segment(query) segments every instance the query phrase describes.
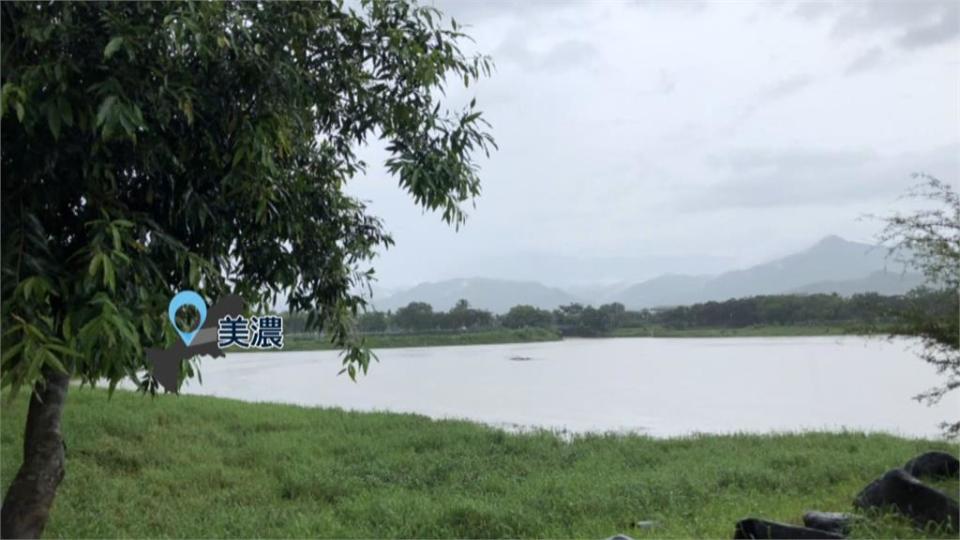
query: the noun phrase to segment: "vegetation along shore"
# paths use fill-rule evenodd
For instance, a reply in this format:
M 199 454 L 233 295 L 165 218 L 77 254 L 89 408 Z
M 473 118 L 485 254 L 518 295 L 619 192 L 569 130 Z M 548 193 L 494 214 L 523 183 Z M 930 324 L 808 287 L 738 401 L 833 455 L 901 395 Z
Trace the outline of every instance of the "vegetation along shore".
M 573 304 L 547 310 L 525 305 L 515 306 L 503 315 L 473 308 L 463 299 L 447 312 L 436 312 L 428 303 L 414 302 L 393 312 L 370 311 L 359 316 L 357 326 L 371 348 L 417 347 L 531 342 L 559 340 L 565 337 L 767 337 L 906 334 L 914 333 L 903 327 L 910 323 L 902 314 L 947 309 L 957 300 L 945 293 L 918 289 L 906 295 L 857 294 L 847 297 L 831 294 L 761 296 L 658 309 L 633 311 L 616 302 L 595 307 Z M 331 349 L 330 343 L 320 335 L 302 332 L 305 321 L 302 317 L 286 315 L 284 321 L 288 334 L 284 349 L 290 351 Z
M 546 432 L 514 434 L 466 421 L 435 421 L 418 415 L 350 412 L 269 404 L 251 404 L 218 398 L 165 395 L 153 397 L 118 390 L 109 399 L 106 390 L 82 388 L 72 392 L 64 420 L 69 468 L 44 536 L 51 537 L 425 537 L 565 537 L 604 538 L 620 532 L 633 537 L 731 537 L 735 521 L 752 514 L 797 525 L 803 512 L 812 509 L 851 509 L 852 497 L 868 482 L 920 452 L 931 450 L 955 451 L 951 443 L 854 432 L 711 436 L 658 440 L 641 436 L 594 435 L 565 438 Z M 2 485 L 8 485 L 19 466 L 27 395 L 23 393 L 2 408 Z M 932 529 L 919 531 L 895 515 L 870 515 L 854 524 L 852 537 L 952 537 Z M 959 487 L 956 480 L 937 482 L 934 486 L 954 494 Z

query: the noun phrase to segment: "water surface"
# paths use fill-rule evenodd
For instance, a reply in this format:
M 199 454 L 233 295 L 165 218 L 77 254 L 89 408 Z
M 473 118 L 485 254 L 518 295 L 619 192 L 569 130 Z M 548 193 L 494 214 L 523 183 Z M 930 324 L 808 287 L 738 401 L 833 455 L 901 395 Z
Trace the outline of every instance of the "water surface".
M 336 351 L 229 354 L 225 359 L 205 359 L 202 364 L 203 384 L 191 380 L 183 392 L 241 399 L 362 410 L 381 410 L 418 413 L 437 418 L 461 418 L 507 427 L 537 427 L 574 432 L 630 431 L 661 437 L 701 432 L 711 433 L 849 429 L 888 432 L 906 436 L 937 436 L 939 422 L 960 415 L 960 396 L 956 391 L 932 408 L 910 399 L 941 380 L 934 371 L 915 356 L 916 341 L 855 337 L 794 337 L 786 338 L 677 338 L 568 339 L 560 342 L 376 350 L 381 362 L 372 364 L 369 374 L 355 382 L 337 374 L 341 363 Z

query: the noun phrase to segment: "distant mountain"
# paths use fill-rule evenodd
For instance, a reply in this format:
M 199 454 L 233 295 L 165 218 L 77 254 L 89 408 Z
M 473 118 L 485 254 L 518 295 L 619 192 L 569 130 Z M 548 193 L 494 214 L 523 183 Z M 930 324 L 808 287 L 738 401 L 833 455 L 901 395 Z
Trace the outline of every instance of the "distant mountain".
M 598 305 L 612 301 L 623 291 L 635 284 L 635 282 L 619 282 L 610 284 L 599 283 L 583 285 L 577 285 L 561 286 L 561 288 L 576 298 L 580 299 L 581 303 Z
M 861 278 L 888 267 L 887 251 L 872 245 L 847 241 L 837 236 L 828 236 L 805 251 L 764 264 L 741 270 L 721 274 L 707 284 L 708 292 L 717 300 L 751 295 L 780 293 L 812 283 L 826 281 L 843 281 Z
M 790 291 L 802 294 L 835 293 L 845 296 L 861 293 L 874 292 L 884 295 L 900 295 L 924 284 L 924 278 L 918 274 L 883 271 L 877 271 L 863 278 L 840 281 L 827 281 L 809 284 Z
M 506 313 L 513 305 L 528 304 L 544 309 L 553 309 L 561 305 L 579 301 L 574 296 L 560 289 L 548 287 L 536 282 L 500 280 L 483 278 L 469 278 L 467 279 L 455 279 L 431 283 L 424 283 L 382 299 L 374 299 L 373 304 L 380 311 L 393 310 L 405 306 L 411 302 L 425 302 L 431 304 L 435 310 L 449 310 L 459 299 L 466 299 L 472 307 L 488 310 L 495 313 Z
M 640 283 L 621 292 L 615 299 L 630 308 L 638 308 L 684 304 L 766 294 L 778 294 L 792 292 L 836 292 L 840 294 L 870 291 L 873 286 L 885 291 L 905 292 L 919 279 L 915 276 L 897 281 L 892 278 L 903 272 L 902 265 L 888 260 L 885 250 L 872 245 L 848 241 L 836 236 L 828 236 L 807 250 L 767 263 L 706 278 L 693 276 L 664 276 Z
M 710 280 L 711 276 L 693 276 L 672 274 L 662 276 L 645 281 L 628 288 L 613 296 L 610 300 L 620 302 L 629 308 L 643 308 L 670 305 L 681 305 L 699 302 L 703 297 L 703 289 Z
M 753 267 L 712 275 L 667 274 L 632 285 L 618 283 L 610 285 L 572 286 L 566 291 L 534 281 L 520 281 L 484 278 L 456 279 L 418 285 L 383 298 L 374 297 L 373 305 L 380 310 L 394 310 L 415 301 L 431 303 L 435 310 L 448 310 L 460 299 L 466 299 L 472 306 L 503 314 L 517 304 L 530 304 L 547 310 L 574 302 L 597 305 L 617 301 L 632 309 L 684 305 L 701 302 L 759 295 L 795 293 L 801 294 L 834 293 L 845 295 L 867 292 L 886 294 L 901 294 L 923 283 L 921 276 L 905 272 L 902 264 L 888 260 L 884 249 L 867 244 L 848 241 L 836 236 L 828 236 L 804 251 Z M 554 268 L 548 265 L 541 269 L 542 279 L 550 281 Z
M 640 280 L 652 278 L 660 275 L 688 272 L 693 268 L 704 274 L 714 274 L 730 268 L 734 257 L 703 254 L 673 256 L 654 253 L 633 253 L 628 256 L 587 256 L 551 254 L 532 252 L 518 252 L 497 256 L 478 256 L 473 259 L 445 270 L 445 277 L 455 278 L 466 275 L 514 281 L 535 281 L 559 287 L 575 295 L 587 298 L 598 298 L 592 293 L 597 289 L 618 284 L 632 285 Z

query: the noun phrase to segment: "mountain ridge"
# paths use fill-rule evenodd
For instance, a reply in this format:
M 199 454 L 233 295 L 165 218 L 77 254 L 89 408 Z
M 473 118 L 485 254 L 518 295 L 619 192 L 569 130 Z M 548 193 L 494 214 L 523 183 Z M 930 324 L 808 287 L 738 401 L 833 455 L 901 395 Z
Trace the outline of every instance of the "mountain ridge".
M 836 293 L 846 295 L 871 291 L 886 294 L 902 294 L 924 282 L 919 275 L 907 272 L 902 264 L 888 260 L 886 250 L 878 246 L 846 240 L 836 235 L 829 235 L 802 251 L 759 264 L 710 275 L 667 273 L 631 285 L 580 287 L 579 294 L 557 287 L 548 286 L 538 281 L 499 279 L 480 277 L 452 279 L 425 283 L 372 302 L 379 310 L 396 309 L 414 301 L 430 303 L 437 310 L 447 310 L 463 297 L 475 307 L 501 314 L 514 305 L 529 304 L 546 310 L 574 302 L 593 304 L 621 302 L 629 309 L 637 309 L 679 305 L 769 294 L 789 294 Z M 582 294 L 592 290 L 600 297 L 589 298 Z
M 552 309 L 561 305 L 579 301 L 578 298 L 556 287 L 550 287 L 538 282 L 473 277 L 421 283 L 411 288 L 380 300 L 375 299 L 372 303 L 378 310 L 392 310 L 405 306 L 411 302 L 425 302 L 432 305 L 435 310 L 449 310 L 459 299 L 466 299 L 473 307 L 499 313 L 505 312 L 515 305 L 528 304 L 547 309 Z

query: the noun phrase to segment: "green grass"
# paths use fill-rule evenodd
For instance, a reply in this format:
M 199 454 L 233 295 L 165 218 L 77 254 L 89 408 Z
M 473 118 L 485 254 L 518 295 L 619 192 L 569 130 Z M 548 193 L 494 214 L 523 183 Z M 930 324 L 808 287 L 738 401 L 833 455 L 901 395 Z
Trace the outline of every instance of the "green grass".
M 537 328 L 527 328 L 523 329 L 501 329 L 485 331 L 454 333 L 398 334 L 370 335 L 365 338 L 371 349 L 413 347 L 473 345 L 488 344 L 553 341 L 560 340 L 560 335 L 553 330 Z M 283 351 L 327 350 L 334 348 L 327 340 L 316 337 L 301 337 L 287 336 L 284 341 Z M 264 352 L 259 349 L 243 349 L 231 346 L 228 352 Z
M 828 325 L 759 325 L 739 328 L 705 328 L 675 329 L 663 327 L 620 328 L 613 331 L 609 337 L 779 337 L 802 336 L 855 335 L 867 334 L 888 333 L 888 328 L 873 328 L 868 330 L 860 326 Z
M 224 399 L 168 395 L 155 398 L 119 391 L 109 401 L 105 391 L 73 388 L 63 422 L 68 446 L 67 471 L 45 535 L 49 537 L 566 537 L 602 538 L 620 532 L 636 537 L 731 537 L 736 520 L 750 515 L 797 523 L 805 509 L 849 510 L 851 499 L 866 483 L 923 450 L 957 450 L 947 443 L 854 433 L 753 436 L 714 436 L 661 440 L 632 436 L 587 436 L 568 441 L 549 433 L 511 434 L 468 422 L 431 420 L 421 416 L 243 403 Z M 21 459 L 21 434 L 26 395 L 2 406 L 2 486 L 8 486 Z M 853 533 L 861 537 L 918 536 L 902 519 L 871 520 Z M 656 520 L 654 529 L 633 528 L 638 520 Z M 939 484 L 956 495 L 957 481 Z

